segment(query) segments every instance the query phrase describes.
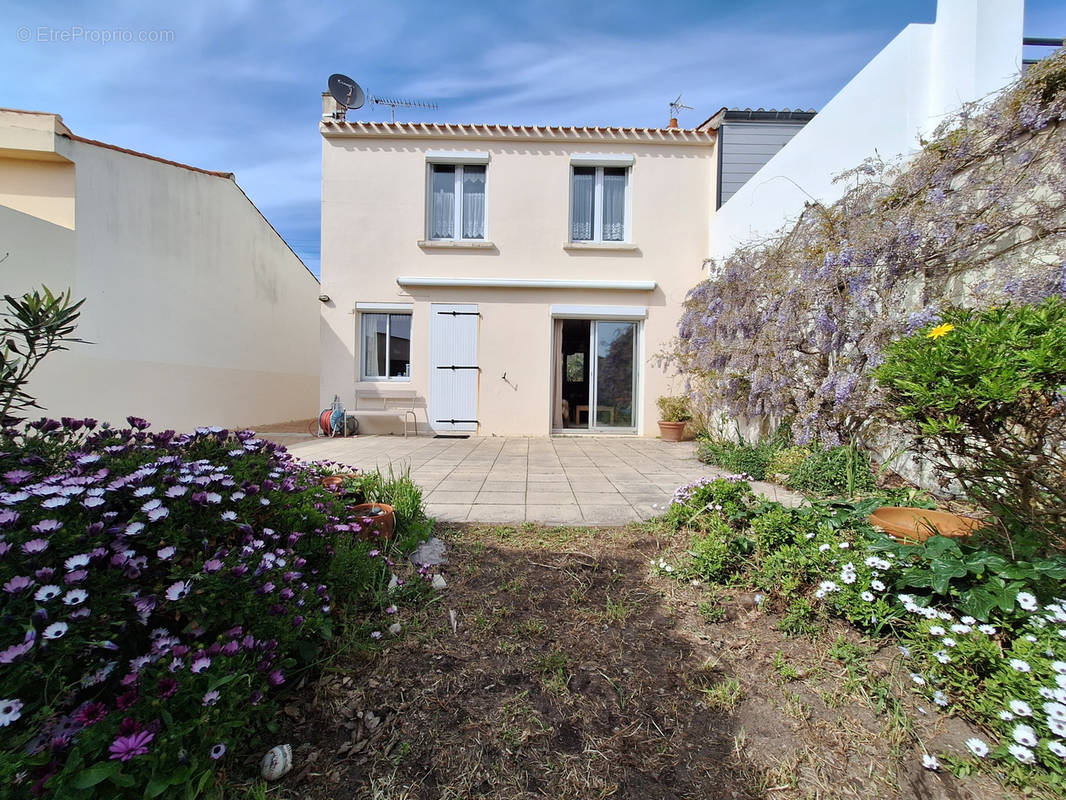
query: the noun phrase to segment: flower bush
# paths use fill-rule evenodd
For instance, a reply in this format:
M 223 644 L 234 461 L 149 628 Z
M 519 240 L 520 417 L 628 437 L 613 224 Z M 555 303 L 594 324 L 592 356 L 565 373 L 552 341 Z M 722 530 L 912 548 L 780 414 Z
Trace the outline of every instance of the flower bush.
M 0 433 L 0 683 L 0 797 L 24 797 L 59 792 L 65 796 L 150 797 L 179 793 L 193 797 L 211 784 L 216 766 L 235 749 L 245 751 L 254 740 L 255 723 L 270 720 L 277 708 L 275 696 L 295 670 L 313 658 L 331 634 L 332 591 L 354 593 L 351 582 L 387 577 L 387 564 L 381 559 L 355 577 L 329 572 L 334 541 L 359 533 L 361 521 L 347 519 L 340 500 L 319 487 L 316 468 L 300 466 L 285 450 L 248 432 L 201 428 L 192 434 L 150 433 L 146 421 L 129 418 L 130 428 L 112 429 L 90 420 L 44 420 Z
M 694 513 L 713 518 L 704 522 L 690 516 L 693 542 L 678 563 L 661 558 L 652 567 L 665 576 L 745 585 L 766 593 L 761 607 L 785 611 L 779 626 L 788 633 L 817 634 L 819 619 L 828 612 L 874 635 L 895 637 L 906 659 L 914 688 L 946 711 L 963 716 L 985 732 L 966 743 L 976 759 L 1015 785 L 1044 785 L 1059 793 L 1066 789 L 1066 604 L 1061 591 L 1066 572 L 1066 557 L 1057 556 L 1026 562 L 1010 561 L 977 541 L 965 542 L 934 536 L 923 545 L 898 544 L 870 526 L 866 517 L 884 498 L 856 502 L 824 501 L 793 509 L 743 496 L 744 508 L 728 523 L 716 503 Z M 679 515 L 692 515 L 692 507 L 686 504 L 696 490 L 690 485 L 678 490 Z
M 1066 300 L 1049 298 L 1039 304 L 1001 307 L 981 311 L 946 309 L 941 325 L 900 340 L 887 347 L 885 362 L 874 372 L 899 422 L 917 441 L 921 450 L 946 481 L 957 480 L 968 497 L 995 515 L 1026 552 L 1051 546 L 1066 548 Z
M 890 164 L 874 158 L 839 178 L 851 187 L 832 205 L 811 202 L 791 229 L 743 246 L 709 269 L 710 277 L 689 291 L 675 342 L 663 356 L 686 377 L 687 389 L 699 411 L 721 410 L 736 417 L 790 419 L 795 442 L 834 446 L 851 441 L 885 410 L 886 398 L 870 374 L 890 341 L 941 321 L 943 298 L 967 305 L 1025 301 L 1066 293 L 1066 187 L 1063 177 L 1066 149 L 1059 127 L 1066 116 L 1066 49 L 1028 68 L 1018 82 L 983 108 L 970 107 L 941 127 L 911 162 Z

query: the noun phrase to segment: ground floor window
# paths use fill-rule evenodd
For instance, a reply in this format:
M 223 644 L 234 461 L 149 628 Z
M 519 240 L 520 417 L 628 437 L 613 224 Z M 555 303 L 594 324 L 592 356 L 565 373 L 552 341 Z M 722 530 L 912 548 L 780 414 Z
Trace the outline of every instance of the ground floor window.
M 378 380 L 389 380 L 406 381 L 410 380 L 410 358 L 411 324 L 412 315 L 408 313 L 362 313 L 361 318 L 361 379 L 373 381 Z

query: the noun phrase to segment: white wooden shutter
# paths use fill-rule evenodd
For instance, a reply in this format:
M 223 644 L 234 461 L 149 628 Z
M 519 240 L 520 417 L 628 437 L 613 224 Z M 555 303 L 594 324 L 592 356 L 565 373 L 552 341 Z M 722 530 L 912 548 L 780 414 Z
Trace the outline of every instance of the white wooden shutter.
M 429 418 L 430 426 L 437 431 L 477 431 L 477 419 L 479 372 L 477 356 L 479 317 L 477 304 L 430 304 L 430 353 Z

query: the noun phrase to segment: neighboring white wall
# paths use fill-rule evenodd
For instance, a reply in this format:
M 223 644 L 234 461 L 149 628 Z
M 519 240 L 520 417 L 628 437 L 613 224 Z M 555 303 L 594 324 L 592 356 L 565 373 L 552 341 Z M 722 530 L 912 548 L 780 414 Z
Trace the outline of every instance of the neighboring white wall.
M 967 102 L 981 100 L 1008 84 L 1021 70 L 1024 0 L 939 0 L 935 24 L 910 24 L 834 97 L 817 116 L 718 210 L 711 222 L 709 245 L 711 257 L 722 258 L 753 237 L 772 233 L 801 213 L 807 201 L 831 202 L 839 198 L 847 187 L 833 183 L 833 178 L 876 154 L 888 158 L 917 151 L 919 136 L 929 133 L 947 116 Z
M 70 287 L 75 297 L 86 299 L 77 335 L 91 342 L 48 357 L 29 386 L 52 416 L 90 416 L 119 423 L 130 414 L 150 419 L 154 427 L 187 430 L 200 425 L 254 425 L 314 416 L 317 411 L 319 343 L 318 283 L 232 180 L 57 136 L 57 150 L 74 164 L 76 175 L 76 224 L 74 232 L 25 214 L 0 207 L 0 252 L 12 253 L 0 269 L 0 290 L 19 294 L 47 281 L 54 291 Z
M 656 142 L 656 135 L 625 136 L 595 133 L 459 138 L 393 135 L 323 139 L 322 291 L 332 298 L 322 309 L 322 361 L 320 403 L 325 407 L 336 393 L 350 406 L 355 390 L 413 389 L 428 398 L 430 302 L 479 304 L 480 435 L 548 435 L 551 426 L 552 304 L 646 307 L 641 393 L 636 398 L 642 434 L 658 435 L 655 402 L 660 394 L 675 393 L 682 387 L 655 365 L 653 355 L 675 334 L 679 310 L 687 290 L 700 279 L 707 223 L 714 209 L 716 158 L 713 136 L 685 134 Z M 634 155 L 631 179 L 633 250 L 567 249 L 571 153 L 613 153 Z M 427 150 L 487 151 L 487 238 L 494 244 L 489 250 L 418 246 L 425 237 Z M 358 381 L 357 302 L 413 302 L 411 382 L 386 384 Z M 397 276 L 656 281 L 655 291 L 501 288 L 400 288 Z M 360 431 L 403 431 L 400 418 L 368 417 L 360 420 Z M 427 419 L 420 411 L 421 430 Z

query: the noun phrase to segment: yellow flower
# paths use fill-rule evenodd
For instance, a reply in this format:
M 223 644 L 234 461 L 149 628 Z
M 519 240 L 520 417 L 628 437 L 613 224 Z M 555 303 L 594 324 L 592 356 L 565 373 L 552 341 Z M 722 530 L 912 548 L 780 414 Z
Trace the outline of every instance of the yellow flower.
M 945 323 L 937 326 L 930 330 L 926 335 L 926 339 L 937 339 L 945 335 L 949 332 L 954 329 L 955 326 L 949 323 Z

